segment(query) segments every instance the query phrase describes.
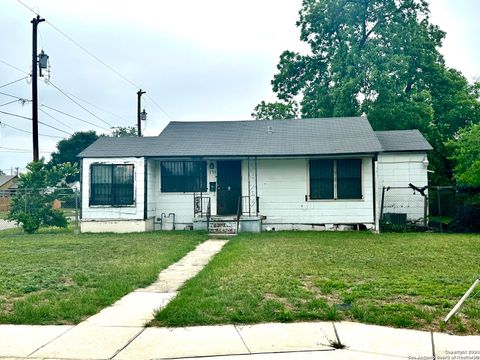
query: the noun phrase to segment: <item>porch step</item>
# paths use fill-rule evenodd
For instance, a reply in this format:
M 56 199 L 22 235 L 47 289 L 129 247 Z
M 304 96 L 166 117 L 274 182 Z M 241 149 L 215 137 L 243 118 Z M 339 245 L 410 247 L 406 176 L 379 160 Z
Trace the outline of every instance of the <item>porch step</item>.
M 237 223 L 235 217 L 219 217 L 215 216 L 210 218 L 208 226 L 208 233 L 213 234 L 222 234 L 235 235 L 237 232 Z
M 237 235 L 238 234 L 226 234 L 214 233 L 210 233 L 209 235 L 209 239 L 222 240 L 227 240 Z

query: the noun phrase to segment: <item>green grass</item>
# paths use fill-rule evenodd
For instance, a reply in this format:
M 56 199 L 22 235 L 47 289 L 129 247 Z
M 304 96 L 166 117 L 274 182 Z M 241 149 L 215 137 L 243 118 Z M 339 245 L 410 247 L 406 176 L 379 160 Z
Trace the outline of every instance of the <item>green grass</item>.
M 429 216 L 429 222 L 433 222 L 445 224 L 449 224 L 452 220 L 453 218 L 449 216 Z
M 321 320 L 349 320 L 388 326 L 469 333 L 480 333 L 480 300 L 470 301 L 463 310 L 461 315 L 446 326 L 441 321 L 480 273 L 480 236 L 459 234 L 395 233 L 377 235 L 368 233 L 348 232 L 279 232 L 277 233 L 243 234 L 231 240 L 200 274 L 188 282 L 181 290 L 179 295 L 162 311 L 158 313 L 152 325 L 161 326 L 179 326 L 236 323 Z
M 88 234 L 74 235 L 65 229 L 42 230 L 40 234 L 30 235 L 20 234 L 15 230 L 0 231 L 0 323 L 23 324 L 75 324 L 96 313 L 136 288 L 146 286 L 154 281 L 160 271 L 181 258 L 207 237 L 205 234 L 194 232 L 160 232 L 125 234 Z

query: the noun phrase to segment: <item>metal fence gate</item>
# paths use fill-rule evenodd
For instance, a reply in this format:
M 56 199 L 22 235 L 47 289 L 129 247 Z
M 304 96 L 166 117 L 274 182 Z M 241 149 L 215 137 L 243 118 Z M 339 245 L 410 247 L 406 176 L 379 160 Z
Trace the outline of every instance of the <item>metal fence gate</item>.
M 473 189 L 458 188 L 451 186 L 432 186 L 419 189 L 414 186 L 407 186 L 403 187 L 383 187 L 381 198 L 380 217 L 381 230 L 402 230 L 437 231 L 441 232 L 446 231 L 466 231 L 461 222 L 471 223 L 474 227 L 477 220 L 480 226 L 480 210 L 472 208 L 470 208 L 469 201 L 476 194 L 477 190 Z M 467 215 L 471 218 L 466 219 Z

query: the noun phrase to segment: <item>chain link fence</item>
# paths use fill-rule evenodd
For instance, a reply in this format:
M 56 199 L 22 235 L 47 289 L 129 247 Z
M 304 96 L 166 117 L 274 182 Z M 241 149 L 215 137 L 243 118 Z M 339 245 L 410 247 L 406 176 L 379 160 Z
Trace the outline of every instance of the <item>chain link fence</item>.
M 412 185 L 404 187 L 384 187 L 382 193 L 380 218 L 381 230 L 386 231 L 390 230 L 403 231 L 408 230 L 450 232 L 480 232 L 480 209 L 472 204 L 472 199 L 480 193 L 479 189 L 465 188 L 458 188 L 451 186 L 435 186 L 419 188 Z
M 62 211 L 68 221 L 69 225 L 68 229 L 70 229 L 75 232 L 79 232 L 80 210 L 81 203 L 80 198 L 80 193 L 78 190 L 70 188 L 49 188 L 40 190 L 52 195 L 53 200 L 51 204 L 54 209 Z M 38 191 L 34 191 L 27 189 L 13 189 L 9 190 L 0 190 L 0 230 L 16 229 L 20 232 L 22 231 L 18 223 L 7 219 L 9 213 L 12 207 L 12 201 L 14 197 L 18 198 L 22 207 L 24 208 L 25 212 L 29 212 L 36 203 L 35 198 Z

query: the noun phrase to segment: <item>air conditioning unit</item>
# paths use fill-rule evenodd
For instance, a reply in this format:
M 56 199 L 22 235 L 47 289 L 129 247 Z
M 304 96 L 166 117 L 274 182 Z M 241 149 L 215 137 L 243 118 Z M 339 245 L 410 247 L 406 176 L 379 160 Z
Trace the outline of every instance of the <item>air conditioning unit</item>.
M 384 218 L 383 220 L 393 225 L 404 227 L 406 227 L 407 223 L 407 214 L 405 213 L 386 213 L 384 214 Z

